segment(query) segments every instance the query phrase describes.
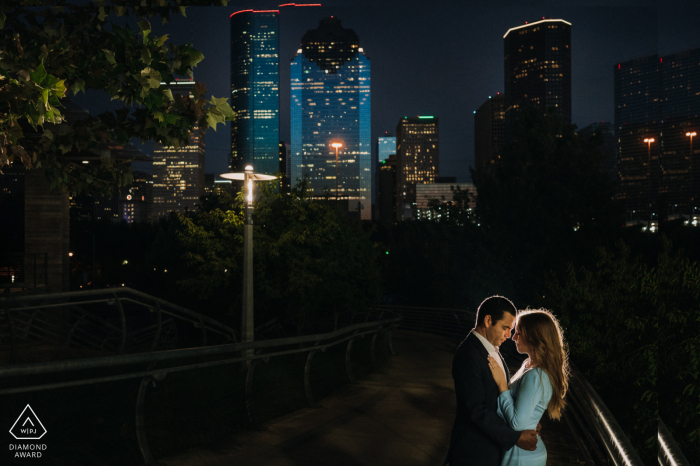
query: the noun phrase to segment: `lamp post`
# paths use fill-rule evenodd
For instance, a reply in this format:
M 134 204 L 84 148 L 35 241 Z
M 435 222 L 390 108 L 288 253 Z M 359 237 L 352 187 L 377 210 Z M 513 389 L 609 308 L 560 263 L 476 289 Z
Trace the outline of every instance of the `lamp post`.
M 651 227 L 651 214 L 652 216 L 651 208 L 652 210 L 651 201 L 651 190 L 650 167 L 650 144 L 656 141 L 654 138 L 644 138 L 644 142 L 648 144 L 648 152 L 647 175 L 647 180 L 648 202 L 650 211 L 649 214 L 649 218 L 647 227 L 650 231 Z
M 335 142 L 330 145 L 335 148 L 336 162 L 336 202 L 338 199 L 338 152 L 339 148 L 343 146 L 343 144 L 339 142 Z
M 241 330 L 241 343 L 251 342 L 254 341 L 254 313 L 253 290 L 253 220 L 252 222 L 254 181 L 257 180 L 271 180 L 277 178 L 274 176 L 254 173 L 252 165 L 247 165 L 244 173 L 227 173 L 219 175 L 223 178 L 234 180 L 244 180 L 245 215 L 244 232 L 244 270 L 242 297 Z M 247 357 L 253 357 L 253 349 L 246 350 L 242 356 Z M 247 361 L 248 366 L 251 361 Z

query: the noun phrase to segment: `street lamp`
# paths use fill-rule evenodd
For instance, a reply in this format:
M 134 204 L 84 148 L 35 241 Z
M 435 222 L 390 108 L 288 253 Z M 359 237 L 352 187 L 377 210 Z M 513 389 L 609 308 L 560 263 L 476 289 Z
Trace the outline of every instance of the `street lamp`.
M 253 224 L 252 220 L 254 180 L 270 180 L 278 178 L 270 175 L 254 173 L 252 165 L 247 165 L 244 173 L 227 173 L 219 175 L 223 178 L 234 180 L 244 180 L 245 204 L 244 247 L 244 268 L 241 323 L 241 343 L 251 342 L 254 341 L 254 320 L 253 285 Z M 253 350 L 250 349 L 244 352 L 243 357 L 253 357 Z M 247 360 L 247 366 L 251 362 Z
M 335 148 L 336 156 L 336 202 L 338 199 L 338 152 L 339 148 L 343 146 L 343 144 L 339 142 L 335 142 L 330 145 Z
M 648 155 L 647 174 L 647 178 L 648 202 L 650 211 L 651 213 L 651 190 L 650 167 L 650 144 L 656 141 L 654 138 L 644 138 L 644 142 L 648 144 Z M 651 214 L 650 212 L 648 223 L 648 228 L 651 229 Z

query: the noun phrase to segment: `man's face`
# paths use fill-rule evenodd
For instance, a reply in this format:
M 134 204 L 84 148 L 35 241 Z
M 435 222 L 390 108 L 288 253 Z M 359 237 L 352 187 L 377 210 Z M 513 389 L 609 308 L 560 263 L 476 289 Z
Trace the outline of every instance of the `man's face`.
M 510 337 L 515 320 L 515 316 L 507 312 L 505 312 L 502 319 L 494 323 L 491 321 L 491 316 L 487 315 L 484 320 L 484 322 L 486 329 L 486 338 L 493 346 L 500 346 L 504 341 Z

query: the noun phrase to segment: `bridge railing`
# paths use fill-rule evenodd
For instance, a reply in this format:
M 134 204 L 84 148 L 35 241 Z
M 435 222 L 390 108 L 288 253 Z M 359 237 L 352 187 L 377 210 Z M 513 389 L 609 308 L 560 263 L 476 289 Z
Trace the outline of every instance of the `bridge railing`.
M 328 333 L 241 343 L 229 343 L 191 348 L 166 350 L 44 362 L 17 364 L 0 367 L 0 396 L 86 386 L 128 380 L 141 380 L 135 402 L 135 428 L 139 451 L 145 464 L 156 464 L 147 438 L 145 414 L 146 393 L 149 386 L 171 374 L 237 364 L 245 373 L 245 409 L 250 425 L 258 425 L 253 398 L 253 383 L 255 368 L 259 362 L 291 355 L 306 354 L 303 370 L 303 383 L 306 400 L 309 405 L 316 405 L 311 375 L 312 360 L 315 354 L 344 344 L 344 370 L 347 381 L 355 382 L 355 362 L 353 356 L 353 342 L 359 339 L 368 339 L 371 364 L 375 366 L 378 339 L 391 351 L 391 332 L 401 321 L 400 316 L 358 323 Z M 165 309 L 176 309 L 182 318 L 188 318 L 209 330 L 216 328 L 225 330 L 221 324 L 196 313 L 133 290 L 122 293 L 110 291 L 107 298 L 100 289 L 93 292 L 67 293 L 41 296 L 47 301 L 33 301 L 30 296 L 22 297 L 20 303 L 13 300 L 1 302 L 4 307 L 2 314 L 12 322 L 18 312 L 50 312 L 57 299 L 63 306 L 111 299 L 121 303 L 129 296 L 137 296 L 146 301 L 150 301 L 151 311 L 165 314 Z M 34 376 L 40 376 L 42 381 L 27 385 L 27 380 L 39 380 Z M 102 369 L 109 369 L 106 376 Z M 95 376 L 96 371 L 104 375 Z M 56 381 L 49 381 L 54 375 Z M 125 334 L 122 330 L 122 341 Z
M 172 303 L 126 287 L 118 287 L 85 291 L 0 297 L 0 357 L 4 356 L 5 361 L 13 364 L 19 361 L 27 362 L 35 358 L 38 346 L 43 345 L 44 351 L 61 348 L 68 354 L 106 355 L 131 353 L 189 346 L 204 346 L 214 343 L 237 342 L 236 332 L 231 328 L 215 320 Z
M 658 451 L 658 462 L 660 466 L 690 466 L 690 463 L 684 455 L 665 425 L 659 417 L 658 428 L 658 442 L 659 446 Z
M 565 419 L 570 428 L 578 435 L 577 441 L 589 464 L 599 464 L 621 466 L 644 466 L 636 451 L 603 401 L 575 365 L 571 363 L 572 373 L 569 386 L 568 407 L 569 414 Z M 399 328 L 413 331 L 429 333 L 462 339 L 474 325 L 476 314 L 467 310 L 393 306 L 376 306 L 374 311 L 404 317 Z M 660 466 L 689 466 L 673 438 L 660 420 L 659 427 L 659 441 L 660 445 L 659 462 Z

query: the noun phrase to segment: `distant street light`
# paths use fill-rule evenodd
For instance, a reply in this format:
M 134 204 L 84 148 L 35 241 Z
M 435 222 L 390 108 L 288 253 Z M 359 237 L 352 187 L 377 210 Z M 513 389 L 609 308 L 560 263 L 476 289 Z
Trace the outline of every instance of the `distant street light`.
M 339 142 L 335 142 L 330 145 L 335 148 L 336 156 L 336 202 L 338 199 L 338 152 L 339 148 L 343 146 L 343 144 Z
M 252 221 L 254 180 L 270 180 L 278 178 L 270 175 L 254 173 L 252 165 L 247 165 L 244 173 L 227 173 L 219 175 L 223 178 L 234 180 L 243 180 L 245 193 L 244 255 L 244 269 L 241 322 L 241 343 L 251 342 L 254 341 L 254 313 L 253 290 L 253 223 Z M 253 356 L 253 349 L 245 351 L 244 356 Z M 249 360 L 246 365 L 250 364 Z
M 644 138 L 644 142 L 648 144 L 648 154 L 647 175 L 647 179 L 648 201 L 650 212 L 651 210 L 651 190 L 650 167 L 650 144 L 656 141 L 654 138 Z M 651 214 L 650 214 L 647 227 L 650 229 L 651 227 Z

